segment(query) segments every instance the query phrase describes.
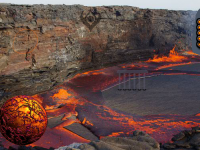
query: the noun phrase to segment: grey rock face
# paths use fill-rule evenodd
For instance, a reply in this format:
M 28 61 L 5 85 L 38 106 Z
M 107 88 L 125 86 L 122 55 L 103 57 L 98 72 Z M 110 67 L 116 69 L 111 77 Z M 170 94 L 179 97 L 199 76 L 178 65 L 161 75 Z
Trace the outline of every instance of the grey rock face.
M 16 95 L 31 95 L 51 89 L 55 86 L 62 83 L 64 79 L 69 79 L 80 72 L 127 62 L 133 62 L 141 60 L 146 60 L 152 57 L 154 53 L 163 54 L 167 55 L 172 48 L 177 44 L 176 51 L 187 50 L 191 50 L 191 32 L 196 12 L 190 11 L 154 10 L 125 6 L 101 7 L 87 7 L 79 5 L 68 6 L 64 5 L 22 5 L 0 4 L 0 83 L 0 89 L 5 91 L 4 95 L 0 97 L 1 101 L 1 105 L 9 98 Z M 88 25 L 81 20 L 81 13 L 90 26 L 95 25 L 90 32 Z M 98 22 L 93 21 L 95 15 L 99 14 L 101 16 Z M 90 18 L 85 17 L 90 13 Z

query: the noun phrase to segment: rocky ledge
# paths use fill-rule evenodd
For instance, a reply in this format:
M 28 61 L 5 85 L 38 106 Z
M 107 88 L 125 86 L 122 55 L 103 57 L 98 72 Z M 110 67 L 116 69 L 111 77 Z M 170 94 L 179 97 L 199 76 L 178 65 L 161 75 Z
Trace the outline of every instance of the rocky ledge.
M 89 7 L 78 5 L 67 6 L 65 5 L 24 5 L 0 4 L 0 105 L 9 98 L 16 95 L 33 95 L 51 89 L 65 80 L 69 79 L 78 73 L 89 70 L 110 66 L 121 63 L 132 62 L 149 59 L 155 54 L 167 55 L 170 50 L 176 45 L 176 51 L 187 50 L 191 50 L 191 39 L 192 27 L 195 23 L 194 19 L 197 12 L 190 11 L 154 10 L 125 6 L 119 6 Z
M 162 147 L 161 150 L 166 150 L 171 149 L 178 150 L 182 149 L 180 150 L 200 150 L 200 127 L 196 127 L 192 128 L 192 130 L 186 130 L 179 133 L 180 134 L 174 135 L 174 137 L 172 139 L 173 142 L 171 143 L 166 143 L 161 146 Z
M 141 131 L 134 131 L 132 137 L 107 137 L 102 139 L 98 141 L 94 141 L 88 144 L 73 144 L 65 147 L 61 147 L 56 150 L 200 150 L 200 127 L 195 127 L 191 129 L 193 130 L 188 130 L 182 131 L 174 136 L 171 140 L 173 142 L 162 144 L 160 144 L 147 134 Z
M 89 143 L 74 143 L 70 145 L 61 147 L 56 149 L 54 148 L 50 148 L 48 149 L 36 146 L 34 147 L 28 146 L 30 147 L 24 146 L 19 146 L 18 148 L 10 147 L 8 149 L 4 148 L 2 144 L 0 142 L 0 150 L 54 150 L 52 149 L 59 150 L 200 150 L 200 127 L 194 127 L 190 130 L 186 130 L 182 131 L 174 136 L 171 140 L 173 142 L 163 144 L 159 143 L 153 138 L 149 135 L 142 131 L 138 131 L 138 130 L 134 131 L 132 136 L 128 137 L 105 137 L 100 140 L 93 141 Z

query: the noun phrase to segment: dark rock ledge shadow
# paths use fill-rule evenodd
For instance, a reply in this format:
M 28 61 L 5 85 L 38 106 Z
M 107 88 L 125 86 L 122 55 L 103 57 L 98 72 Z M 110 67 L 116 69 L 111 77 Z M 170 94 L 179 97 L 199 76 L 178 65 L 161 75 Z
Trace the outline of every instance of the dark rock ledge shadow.
M 10 146 L 8 149 L 4 148 L 2 144 L 0 144 L 0 150 L 55 150 L 53 149 L 60 150 L 200 150 L 200 127 L 194 127 L 190 130 L 186 130 L 182 131 L 174 136 L 171 140 L 172 142 L 163 144 L 159 143 L 149 135 L 142 131 L 138 131 L 138 130 L 134 131 L 132 136 L 128 137 L 107 137 L 103 138 L 100 140 L 92 141 L 88 144 L 84 143 L 74 143 L 68 146 L 66 146 L 58 148 L 49 148 L 49 149 L 36 146 L 33 147 L 29 146 L 30 147 L 24 146 L 19 146 L 18 149 L 14 148 Z

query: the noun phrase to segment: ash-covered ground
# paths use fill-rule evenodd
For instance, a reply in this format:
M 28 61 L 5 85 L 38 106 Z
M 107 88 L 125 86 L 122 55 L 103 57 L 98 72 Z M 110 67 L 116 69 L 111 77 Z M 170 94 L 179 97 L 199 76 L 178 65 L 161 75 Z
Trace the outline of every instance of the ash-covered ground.
M 136 90 L 136 91 L 130 90 L 132 91 L 125 90 L 118 91 L 118 85 L 112 88 L 103 91 L 103 96 L 107 106 L 114 109 L 133 114 L 142 115 L 146 115 L 169 114 L 192 115 L 200 112 L 199 108 L 200 104 L 200 79 L 199 75 L 192 74 L 193 72 L 200 73 L 200 64 L 192 64 L 188 65 L 171 67 L 164 70 L 175 70 L 180 71 L 180 75 L 173 75 L 173 71 L 171 75 L 166 75 L 162 74 L 157 76 L 147 77 L 146 80 L 146 91 L 141 90 L 141 91 Z M 128 88 L 129 82 L 128 80 L 125 84 Z M 143 79 L 141 79 L 141 88 L 143 85 Z M 125 83 L 121 83 L 120 87 L 124 87 L 124 84 Z M 131 79 L 131 86 L 133 86 L 133 79 Z M 184 74 L 186 72 L 192 75 Z M 138 85 L 138 78 L 137 81 L 137 87 Z

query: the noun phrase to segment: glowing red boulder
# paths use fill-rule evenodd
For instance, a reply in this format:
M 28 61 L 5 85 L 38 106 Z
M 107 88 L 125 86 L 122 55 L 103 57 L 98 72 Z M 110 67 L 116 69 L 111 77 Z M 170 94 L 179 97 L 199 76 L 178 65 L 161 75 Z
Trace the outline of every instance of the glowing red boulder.
M 1 109 L 0 122 L 0 131 L 5 138 L 9 141 L 15 144 L 20 145 L 25 145 L 30 144 L 38 140 L 44 133 L 46 129 L 47 125 L 47 116 L 45 110 L 40 103 L 37 102 L 33 97 L 29 96 L 17 96 L 7 100 L 4 104 Z

